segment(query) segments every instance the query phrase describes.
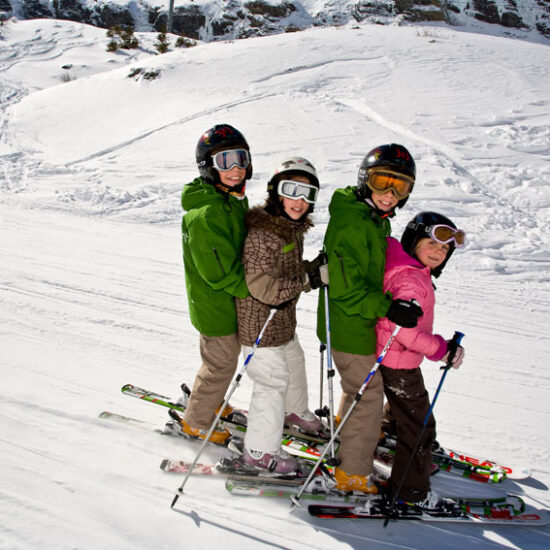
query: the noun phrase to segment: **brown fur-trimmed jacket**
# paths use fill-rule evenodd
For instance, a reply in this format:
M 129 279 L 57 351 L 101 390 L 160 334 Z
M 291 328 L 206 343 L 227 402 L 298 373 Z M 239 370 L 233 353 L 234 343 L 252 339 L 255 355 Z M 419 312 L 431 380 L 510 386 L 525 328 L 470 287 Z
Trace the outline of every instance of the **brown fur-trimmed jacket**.
M 246 280 L 251 295 L 244 299 L 236 299 L 239 339 L 242 345 L 253 346 L 268 316 L 271 307 L 290 301 L 283 309 L 277 311 L 263 335 L 260 347 L 271 347 L 280 346 L 288 342 L 293 338 L 296 327 L 296 304 L 303 289 L 303 234 L 313 225 L 309 217 L 300 222 L 293 222 L 284 217 L 270 214 L 263 207 L 257 206 L 248 212 L 245 221 L 248 231 L 243 250 L 242 258 Z

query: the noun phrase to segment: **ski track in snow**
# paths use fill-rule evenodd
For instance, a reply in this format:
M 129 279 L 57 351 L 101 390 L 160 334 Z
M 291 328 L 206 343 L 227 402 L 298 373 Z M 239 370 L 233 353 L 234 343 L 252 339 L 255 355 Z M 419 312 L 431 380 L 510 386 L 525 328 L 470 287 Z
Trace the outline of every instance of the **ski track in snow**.
M 398 236 L 413 212 L 428 208 L 449 213 L 468 233 L 468 248 L 454 256 L 438 282 L 437 331 L 450 337 L 455 329 L 465 332 L 466 361 L 459 371 L 450 371 L 435 409 L 440 441 L 445 445 L 533 468 L 533 478 L 490 487 L 442 473 L 432 479 L 437 491 L 485 495 L 513 491 L 540 508 L 549 509 L 548 373 L 549 245 L 550 124 L 548 92 L 550 60 L 547 47 L 438 29 L 432 44 L 409 28 L 368 26 L 317 31 L 205 46 L 164 56 L 150 55 L 155 36 L 143 34 L 144 50 L 113 57 L 104 52 L 104 31 L 72 23 L 41 20 L 5 24 L 0 61 L 0 313 L 2 426 L 0 430 L 0 459 L 8 475 L 0 482 L 0 548 L 179 548 L 211 548 L 223 538 L 226 548 L 449 548 L 548 548 L 550 528 L 518 528 L 390 523 L 316 519 L 297 509 L 290 514 L 288 501 L 229 496 L 219 481 L 191 479 L 174 512 L 168 505 L 182 477 L 165 474 L 158 467 L 162 457 L 192 460 L 200 445 L 97 419 L 103 409 L 164 424 L 168 410 L 121 396 L 119 387 L 130 382 L 176 398 L 180 382 L 191 384 L 199 364 L 197 334 L 189 322 L 181 257 L 179 196 L 182 185 L 196 174 L 192 152 L 199 132 L 222 119 L 244 130 L 252 146 L 255 176 L 246 188 L 252 205 L 263 200 L 266 180 L 279 157 L 302 153 L 314 162 L 323 178 L 322 197 L 314 212 L 316 225 L 306 239 L 306 257 L 317 255 L 328 219 L 328 202 L 332 189 L 354 183 L 358 165 L 369 147 L 387 140 L 403 142 L 414 151 L 420 174 L 412 199 L 392 223 Z M 297 325 L 309 368 L 311 408 L 317 407 L 319 392 L 319 344 L 315 336 L 316 292 L 301 297 Z M 77 127 L 89 101 L 98 102 L 97 122 L 114 121 L 102 144 L 90 127 Z M 153 83 L 127 81 L 129 64 L 161 69 L 161 77 Z M 246 375 L 231 402 L 246 409 L 252 387 Z M 423 372 L 432 395 L 442 373 L 427 361 Z M 71 61 L 77 83 L 59 84 L 60 66 Z M 207 447 L 203 461 L 216 461 L 224 450 Z M 197 82 L 215 82 L 221 89 L 202 90 Z M 59 100 L 71 116 L 59 119 Z M 341 390 L 335 382 L 335 403 Z
M 133 145 L 139 141 L 144 139 L 156 133 L 172 127 L 182 126 L 189 122 L 198 118 L 215 115 L 219 112 L 239 106 L 260 101 L 274 94 L 264 94 L 233 101 L 222 105 L 217 105 L 209 109 L 204 110 L 163 126 L 154 129 L 141 135 L 137 136 L 126 142 L 121 143 L 107 149 L 100 151 L 82 159 L 78 159 L 67 163 L 67 167 L 92 160 Z

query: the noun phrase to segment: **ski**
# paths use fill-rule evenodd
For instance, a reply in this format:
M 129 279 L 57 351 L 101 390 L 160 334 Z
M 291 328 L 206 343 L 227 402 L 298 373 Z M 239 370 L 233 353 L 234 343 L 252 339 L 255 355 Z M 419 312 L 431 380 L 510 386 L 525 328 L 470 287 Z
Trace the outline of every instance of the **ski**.
M 484 470 L 488 470 L 495 474 L 500 473 L 504 473 L 506 478 L 518 480 L 525 479 L 531 476 L 531 470 L 518 466 L 505 466 L 491 460 L 477 457 L 472 457 L 465 453 L 441 447 L 432 452 L 434 461 L 440 464 L 451 463 L 459 467 L 466 468 L 470 468 L 471 471 L 480 475 L 486 475 Z
M 264 482 L 252 479 L 237 479 L 231 476 L 226 479 L 225 486 L 226 490 L 233 495 L 278 498 L 285 498 L 289 499 L 297 493 L 303 481 L 298 484 L 287 484 L 279 483 L 277 479 Z M 315 476 L 307 490 L 302 493 L 301 499 L 306 500 L 349 503 L 364 503 L 367 497 L 366 495 L 355 492 L 343 492 L 327 488 L 326 481 L 318 479 L 321 476 Z
M 104 419 L 119 423 L 126 425 L 132 426 L 149 431 L 152 431 L 163 434 L 164 430 L 158 427 L 154 424 L 146 421 L 107 411 L 102 411 L 98 416 L 98 418 Z
M 306 478 L 304 473 L 283 475 L 279 474 L 272 474 L 244 464 L 239 457 L 223 457 L 217 464 L 196 464 L 191 471 L 191 475 L 226 479 L 225 486 L 228 492 L 234 495 L 280 497 L 289 497 L 296 494 Z M 366 495 L 340 492 L 329 488 L 333 483 L 330 477 L 323 475 L 318 475 L 311 481 L 307 491 L 303 495 L 304 499 L 323 501 L 335 501 L 347 503 L 362 503 Z M 187 474 L 192 466 L 191 462 L 178 460 L 162 459 L 160 466 L 161 470 L 171 473 L 182 474 Z
M 163 459 L 160 465 L 160 469 L 166 472 L 182 474 L 187 474 L 191 468 L 192 462 L 168 459 Z M 197 463 L 193 468 L 191 475 L 209 476 L 216 477 L 228 477 L 217 469 L 215 464 L 209 464 Z
M 490 460 L 472 456 L 466 453 L 443 447 L 439 445 L 432 452 L 432 460 L 439 466 L 441 470 L 450 471 L 479 482 L 488 483 L 498 483 L 503 481 L 507 478 L 519 480 L 530 477 L 531 473 L 529 469 L 518 466 L 505 466 Z M 394 436 L 386 434 L 381 439 L 379 445 L 386 447 L 392 451 L 395 450 L 396 441 Z
M 333 481 L 327 481 L 327 476 L 315 476 L 309 487 L 302 494 L 301 499 L 330 501 L 332 500 L 363 504 L 365 506 L 378 506 L 382 509 L 383 499 L 382 495 L 369 495 L 358 491 L 352 492 L 343 492 L 332 488 Z M 266 483 L 261 480 L 251 478 L 245 479 L 235 479 L 229 476 L 226 482 L 226 490 L 235 495 L 260 496 L 282 498 L 289 498 L 297 493 L 299 487 L 291 486 L 284 486 L 275 479 Z M 511 509 L 516 515 L 524 512 L 526 503 L 517 495 L 506 495 L 496 497 L 444 497 L 445 501 L 455 509 L 459 505 L 463 507 Z M 345 506 L 342 510 L 349 512 L 350 507 L 359 515 L 359 508 Z M 413 505 L 408 505 L 407 508 L 416 510 Z
M 450 458 L 433 457 L 431 475 L 435 474 L 439 471 L 444 471 L 464 477 L 482 483 L 498 483 L 506 480 L 506 473 L 501 470 L 492 471 L 485 467 L 476 467 L 472 465 L 456 461 Z M 379 445 L 376 450 L 375 461 L 375 468 L 378 473 L 386 479 L 390 477 L 393 461 L 395 454 L 395 450 L 386 448 Z
M 439 470 L 454 473 L 475 481 L 483 483 L 499 483 L 503 481 L 507 478 L 506 472 L 500 468 L 490 469 L 487 467 L 481 467 L 455 460 L 449 457 L 437 456 L 433 456 L 434 463 L 438 466 Z
M 104 411 L 99 414 L 99 418 L 109 420 L 129 426 L 135 427 L 163 435 L 181 437 L 185 439 L 193 439 L 179 429 L 179 425 L 176 419 L 168 421 L 164 427 L 160 428 L 149 422 L 131 417 L 107 411 Z M 287 436 L 282 438 L 280 446 L 290 454 L 300 459 L 314 460 L 318 459 L 323 449 L 318 447 L 314 443 L 310 444 L 302 441 L 293 436 Z M 236 450 L 242 447 L 242 439 L 238 436 L 234 435 L 228 439 L 227 445 Z M 242 449 L 238 451 L 242 455 Z
M 302 475 L 288 475 L 268 474 L 253 467 L 245 466 L 239 458 L 229 457 L 216 464 L 196 464 L 191 475 L 209 476 L 226 479 L 225 486 L 227 491 L 233 495 L 278 498 L 289 498 L 297 493 L 305 479 Z M 526 505 L 521 498 L 513 495 L 486 498 L 446 498 L 452 507 L 451 511 L 422 512 L 408 505 L 409 513 L 400 519 L 444 520 L 465 521 L 472 521 L 471 515 L 482 517 L 489 515 L 492 523 L 497 518 L 508 518 L 512 515 L 515 517 L 523 514 Z M 381 500 L 380 496 L 372 496 L 359 493 L 343 492 L 331 488 L 332 483 L 324 476 L 316 476 L 301 497 L 305 500 L 377 505 Z M 163 471 L 181 474 L 187 474 L 192 463 L 184 461 L 163 459 L 160 466 Z M 329 517 L 350 517 L 385 518 L 385 511 L 377 515 L 373 513 L 365 514 L 364 508 L 360 511 L 355 507 L 340 507 L 337 511 L 343 515 L 334 515 Z M 472 508 L 481 508 L 481 511 L 471 512 Z
M 440 522 L 457 522 L 536 526 L 550 524 L 550 514 L 546 511 L 527 509 L 525 503 L 520 497 L 513 495 L 505 495 L 496 497 L 445 497 L 445 505 L 442 509 L 424 510 L 402 503 L 402 509 L 391 519 L 398 519 Z M 385 519 L 386 513 L 381 495 L 374 496 L 350 492 L 345 493 L 331 488 L 326 476 L 315 476 L 307 490 L 302 493 L 301 500 L 324 502 L 332 503 L 328 505 L 309 505 L 308 510 L 311 515 L 324 518 Z M 231 495 L 289 499 L 299 491 L 304 479 L 279 479 L 275 476 L 266 478 L 262 475 L 243 475 L 221 472 L 213 465 L 201 465 L 196 468 L 197 475 L 212 475 L 218 477 L 226 477 L 225 488 Z M 186 473 L 191 463 L 164 460 L 160 467 L 166 471 L 175 471 Z
M 402 504 L 398 510 L 393 514 L 391 519 L 398 520 L 412 520 L 432 522 L 452 522 L 486 524 L 540 526 L 550 524 L 550 514 L 545 510 L 539 510 L 530 507 L 526 508 L 524 502 L 518 497 L 511 495 L 496 499 L 446 498 L 444 506 L 430 509 L 421 509 L 412 505 Z M 372 497 L 361 506 L 345 505 L 308 505 L 308 511 L 311 515 L 319 518 L 374 519 L 386 520 L 386 510 L 380 497 Z
M 183 398 L 183 402 L 176 401 L 167 396 L 162 395 L 130 384 L 127 384 L 121 387 L 121 392 L 125 395 L 136 398 L 180 412 L 185 412 L 186 402 L 190 394 L 190 391 L 186 384 L 182 384 Z M 227 429 L 233 434 L 242 437 L 246 431 L 246 411 L 235 410 L 230 417 L 221 417 L 218 424 Z M 318 443 L 325 443 L 328 439 L 304 433 L 299 430 L 289 426 L 284 426 L 284 434 L 306 441 Z
M 247 465 L 237 456 L 232 457 L 224 457 L 216 464 L 196 464 L 191 472 L 191 475 L 197 476 L 203 476 L 227 479 L 238 481 L 252 481 L 257 484 L 276 484 L 294 486 L 300 486 L 303 482 L 305 478 L 303 474 L 288 475 L 274 474 Z M 160 469 L 166 472 L 181 474 L 187 474 L 192 466 L 192 462 L 177 460 L 163 459 L 160 465 Z
M 494 483 L 499 482 L 506 478 L 506 474 L 500 471 L 493 472 L 485 468 L 475 467 L 471 464 L 457 462 L 452 459 L 443 459 L 439 458 L 433 463 L 434 474 L 440 469 L 452 473 L 483 483 Z M 189 437 L 180 430 L 177 421 L 169 421 L 164 427 L 160 428 L 149 422 L 103 410 L 99 417 L 105 419 L 151 431 L 164 435 L 169 435 L 188 439 Z M 325 447 L 319 444 L 304 442 L 294 437 L 282 437 L 281 446 L 290 454 L 299 458 L 311 460 L 317 460 Z M 391 473 L 394 451 L 380 446 L 376 450 L 374 461 L 375 472 L 380 479 L 388 479 Z M 166 471 L 186 473 L 181 467 Z M 236 440 L 243 442 L 238 436 L 232 436 L 231 440 L 234 445 Z
M 111 421 L 128 426 L 133 427 L 166 436 L 180 437 L 184 439 L 194 439 L 194 438 L 184 433 L 179 426 L 174 420 L 169 420 L 163 427 L 159 427 L 153 423 L 124 415 L 115 413 L 108 411 L 102 411 L 98 416 L 98 418 Z M 238 436 L 231 435 L 224 446 L 226 446 Z
M 433 463 L 440 469 L 481 483 L 498 483 L 504 481 L 507 477 L 511 479 L 524 479 L 532 475 L 529 469 L 519 467 L 504 466 L 490 460 L 471 456 L 469 454 L 442 447 L 439 447 L 433 451 Z M 190 391 L 186 385 L 182 383 L 183 402 L 176 401 L 168 397 L 127 383 L 121 389 L 123 394 L 166 407 L 175 411 L 184 412 L 186 404 Z M 391 470 L 392 454 L 395 448 L 395 440 L 391 435 L 386 435 L 381 439 L 375 460 L 377 471 L 381 476 L 388 477 Z M 237 410 L 235 418 L 220 418 L 220 424 L 229 430 L 232 434 L 242 438 L 246 430 L 246 412 Z M 327 439 L 303 433 L 295 428 L 285 426 L 285 434 L 294 437 L 296 441 L 311 443 L 308 447 L 315 448 L 316 444 L 325 444 Z M 433 474 L 437 470 L 434 466 Z
M 183 396 L 183 402 L 177 402 L 169 397 L 129 384 L 127 384 L 121 387 L 121 392 L 125 395 L 136 398 L 151 403 L 163 406 L 173 411 L 185 412 L 186 401 L 190 392 L 186 385 L 182 384 Z M 229 418 L 221 417 L 218 424 L 227 429 L 233 434 L 242 436 L 247 429 L 242 423 L 234 421 Z
M 440 509 L 425 510 L 409 505 L 403 504 L 401 509 L 393 515 L 392 519 L 415 520 L 437 522 L 451 522 L 539 526 L 550 523 L 550 513 L 527 507 L 520 497 L 513 495 L 506 495 L 501 497 L 481 498 L 447 497 L 445 506 Z M 327 502 L 327 504 L 310 504 L 307 509 L 311 515 L 321 518 L 377 519 L 385 520 L 386 514 L 383 499 L 380 495 L 372 496 L 356 493 L 344 493 L 333 489 L 325 490 L 315 485 L 302 493 L 301 500 Z M 251 480 L 238 480 L 229 478 L 226 482 L 226 489 L 233 495 L 278 498 L 289 498 L 297 493 L 299 488 L 275 483 L 262 483 Z

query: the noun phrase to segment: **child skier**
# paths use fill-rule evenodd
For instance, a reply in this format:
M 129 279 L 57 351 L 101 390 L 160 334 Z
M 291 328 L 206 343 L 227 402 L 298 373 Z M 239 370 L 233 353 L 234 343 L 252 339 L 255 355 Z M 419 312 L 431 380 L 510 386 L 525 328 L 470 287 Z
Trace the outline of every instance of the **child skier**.
M 246 217 L 248 232 L 244 245 L 242 259 L 250 295 L 236 300 L 240 340 L 245 357 L 249 353 L 272 308 L 278 309 L 266 329 L 247 370 L 253 382 L 253 386 L 245 438 L 244 460 L 248 464 L 280 473 L 294 472 L 298 467 L 296 459 L 281 449 L 281 436 L 284 423 L 296 425 L 305 431 L 315 433 L 322 429 L 322 423 L 308 408 L 307 384 L 304 354 L 296 334 L 296 303 L 304 288 L 316 288 L 320 285 L 319 261 L 303 262 L 303 236 L 313 225 L 309 217 L 317 198 L 319 183 L 315 169 L 309 161 L 300 157 L 292 157 L 281 164 L 268 183 L 268 196 L 265 205 L 253 208 Z
M 415 328 L 402 328 L 386 355 L 380 368 L 384 384 L 384 390 L 397 430 L 397 441 L 396 454 L 388 487 L 388 499 L 392 499 L 400 484 L 412 452 L 420 435 L 430 404 L 419 365 L 426 356 L 429 360 L 447 362 L 450 353 L 454 350 L 454 356 L 451 360 L 452 367 L 459 368 L 464 358 L 464 349 L 436 334 L 432 334 L 434 315 L 435 296 L 432 278 L 438 278 L 456 248 L 463 248 L 465 240 L 465 232 L 457 229 L 454 223 L 443 215 L 433 212 L 421 212 L 408 223 L 400 242 L 388 237 L 388 247 L 386 251 L 386 269 L 384 277 L 384 291 L 393 293 L 394 298 L 406 300 L 414 299 L 418 301 L 424 313 Z M 431 414 L 398 498 L 422 506 L 432 507 L 437 505 L 439 498 L 435 492 L 430 490 L 430 474 L 432 459 L 432 444 L 435 438 L 435 420 Z M 377 341 L 377 352 L 379 354 L 395 328 L 395 324 L 387 318 L 379 319 L 376 327 Z
M 329 207 L 330 219 L 324 240 L 328 261 L 329 281 L 328 296 L 331 330 L 332 356 L 340 376 L 343 395 L 340 407 L 340 416 L 344 415 L 352 405 L 354 398 L 376 361 L 376 343 L 375 326 L 378 318 L 386 316 L 399 325 L 413 327 L 422 313 L 421 309 L 411 302 L 391 297 L 383 292 L 383 285 L 386 239 L 391 230 L 390 219 L 397 209 L 404 206 L 414 186 L 416 169 L 412 156 L 404 146 L 394 143 L 378 146 L 365 155 L 359 170 L 357 185 L 335 190 Z M 378 490 L 372 479 L 374 454 L 379 439 L 383 399 L 383 385 L 381 374 L 377 372 L 341 430 L 341 442 L 337 457 L 341 462 L 335 471 L 336 488 L 345 491 L 356 490 L 375 495 Z M 323 300 L 319 299 L 317 333 L 320 340 L 326 343 L 325 310 Z
M 192 437 L 205 438 L 225 395 L 236 369 L 241 348 L 237 335 L 235 297 L 243 298 L 248 295 L 241 258 L 242 246 L 246 235 L 244 221 L 248 206 L 245 190 L 246 181 L 253 176 L 249 145 L 240 131 L 227 124 L 219 124 L 206 131 L 198 141 L 195 154 L 200 176 L 183 188 L 182 205 L 185 212 L 182 222 L 183 254 L 190 319 L 200 334 L 200 352 L 202 360 L 181 424 L 183 432 Z M 231 434 L 226 430 L 216 428 L 209 439 L 222 445 Z M 229 405 L 223 413 L 226 417 L 231 411 Z

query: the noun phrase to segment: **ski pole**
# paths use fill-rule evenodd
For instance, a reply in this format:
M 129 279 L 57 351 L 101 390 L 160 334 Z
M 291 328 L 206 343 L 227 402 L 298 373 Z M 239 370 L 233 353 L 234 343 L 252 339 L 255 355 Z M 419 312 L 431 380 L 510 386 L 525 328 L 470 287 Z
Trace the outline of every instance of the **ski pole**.
M 321 353 L 321 391 L 320 408 L 315 411 L 319 417 L 329 417 L 330 439 L 334 433 L 334 402 L 333 379 L 335 372 L 332 363 L 332 359 L 330 329 L 330 320 L 328 296 L 328 285 L 322 285 L 321 290 L 324 296 L 325 315 L 326 343 L 321 343 L 320 349 Z M 323 384 L 323 351 L 327 349 L 327 375 L 329 399 L 329 407 L 323 406 L 322 390 Z M 335 455 L 334 442 L 331 447 L 331 458 L 334 462 Z
M 292 504 L 291 511 L 295 505 L 300 506 L 299 500 L 322 462 L 329 449 L 338 435 L 365 391 L 370 381 L 376 373 L 386 354 L 396 337 L 401 327 L 398 324 L 384 347 L 380 355 L 360 388 L 354 398 L 354 400 L 348 409 L 331 438 L 306 479 L 300 488 L 297 494 L 290 497 Z
M 323 394 L 324 372 L 324 351 L 326 350 L 326 346 L 324 343 L 320 343 L 319 352 L 320 350 L 320 398 L 319 411 L 322 411 L 323 407 Z
M 431 404 L 423 422 L 422 428 L 403 475 L 397 490 L 394 495 L 384 521 L 384 527 L 386 527 L 390 519 L 405 481 L 406 477 L 414 459 L 423 435 L 428 421 L 432 413 L 436 401 L 448 371 L 452 365 L 452 361 L 456 352 L 456 346 L 458 346 L 464 336 L 464 334 L 456 330 L 450 343 L 455 343 L 455 346 L 449 355 L 446 365 L 442 366 L 443 373 Z
M 243 365 L 237 375 L 224 401 L 211 425 L 206 437 L 205 437 L 201 446 L 186 475 L 176 493 L 171 504 L 171 508 L 173 508 L 177 501 L 180 495 L 184 494 L 183 489 L 186 483 L 198 461 L 217 423 L 235 390 L 236 390 L 239 385 L 243 375 L 254 353 L 260 342 L 267 327 L 277 310 L 276 308 L 272 308 L 251 350 L 245 360 Z
M 335 440 L 334 433 L 334 420 L 333 379 L 335 372 L 332 363 L 331 334 L 329 306 L 328 289 L 328 285 L 324 289 L 325 320 L 326 330 L 327 364 L 327 375 L 329 398 L 329 422 L 331 438 L 331 456 L 333 460 L 335 456 L 334 445 Z

